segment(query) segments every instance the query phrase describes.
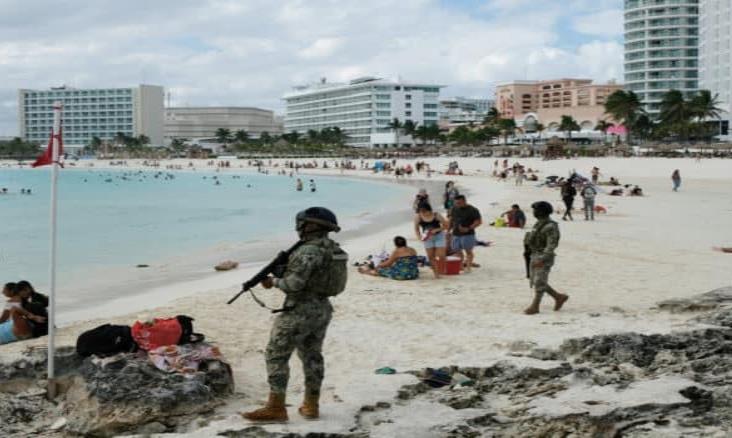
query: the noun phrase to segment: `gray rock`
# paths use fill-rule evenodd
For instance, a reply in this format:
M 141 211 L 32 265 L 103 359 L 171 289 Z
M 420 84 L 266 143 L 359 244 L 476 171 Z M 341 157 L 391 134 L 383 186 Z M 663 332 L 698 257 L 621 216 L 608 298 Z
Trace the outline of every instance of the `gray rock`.
M 177 417 L 192 416 L 211 411 L 221 403 L 221 398 L 232 393 L 234 383 L 230 368 L 218 361 L 209 362 L 202 371 L 185 376 L 178 373 L 165 373 L 157 369 L 145 359 L 138 359 L 133 355 L 124 355 L 121 361 L 115 362 L 113 367 L 99 367 L 90 359 L 85 360 L 66 395 L 65 412 L 68 419 L 67 431 L 88 435 L 108 436 L 125 431 L 133 430 L 142 425 L 155 422 L 162 423 L 176 422 Z
M 43 436 L 55 429 L 63 429 L 63 433 L 91 436 L 106 436 L 139 431 L 144 434 L 164 432 L 201 414 L 211 412 L 222 403 L 223 398 L 233 393 L 234 384 L 230 366 L 218 361 L 205 362 L 198 372 L 187 375 L 163 372 L 154 367 L 144 355 L 127 354 L 103 361 L 90 358 L 81 360 L 71 349 L 60 349 L 57 357 L 59 394 L 54 403 L 47 402 L 44 391 L 38 391 L 39 379 L 45 378 L 45 351 L 30 352 L 21 360 L 0 365 L 0 375 L 9 377 L 0 388 L 0 437 L 13 436 L 35 430 L 41 431 Z M 6 391 L 2 389 L 11 387 L 14 391 Z
M 432 429 L 436 435 L 454 437 L 565 436 L 569 437 L 732 436 L 732 328 L 718 323 L 724 327 L 660 335 L 625 333 L 567 340 L 557 351 L 541 351 L 536 358 L 561 358 L 568 361 L 550 368 L 520 367 L 509 361 L 499 362 L 491 366 L 463 368 L 451 366 L 441 369 L 468 376 L 476 382 L 473 387 L 431 389 L 420 384 L 404 386 L 398 393 L 397 405 L 409 407 L 414 400 L 437 402 L 474 416 L 459 420 L 448 420 Z M 679 391 L 680 398 L 670 401 L 661 400 L 640 404 L 630 397 L 619 407 L 598 410 L 597 406 L 614 406 L 615 398 L 604 400 L 601 394 L 621 392 L 634 384 L 674 376 L 693 382 Z M 554 399 L 570 387 L 574 389 L 611 386 L 610 390 L 590 390 L 586 399 L 587 411 L 577 407 L 575 413 L 550 416 L 534 409 L 532 401 Z M 711 321 L 729 322 L 731 310 L 720 307 L 715 313 L 704 316 Z M 354 431 L 369 434 L 377 421 L 358 421 Z M 392 420 L 398 424 L 401 420 L 386 409 L 375 415 Z M 419 421 L 415 410 L 408 421 Z
M 667 300 L 658 303 L 658 308 L 669 311 L 673 313 L 686 312 L 697 312 L 714 310 L 722 306 L 728 305 L 732 305 L 732 286 L 718 289 L 688 298 Z

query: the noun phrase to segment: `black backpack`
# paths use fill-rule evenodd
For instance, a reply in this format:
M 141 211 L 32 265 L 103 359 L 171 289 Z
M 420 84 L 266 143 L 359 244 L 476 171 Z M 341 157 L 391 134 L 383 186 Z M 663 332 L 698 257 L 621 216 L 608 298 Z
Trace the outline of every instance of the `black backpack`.
M 205 339 L 205 335 L 198 333 L 194 332 L 193 325 L 192 323 L 194 319 L 186 315 L 177 315 L 176 318 L 180 325 L 182 330 L 181 337 L 178 343 L 179 345 L 191 343 L 196 343 L 201 342 Z
M 138 348 L 131 335 L 131 330 L 129 326 L 104 324 L 81 334 L 77 339 L 76 348 L 77 354 L 82 357 L 87 357 L 91 355 L 102 357 L 112 356 L 118 353 L 129 352 L 135 352 Z

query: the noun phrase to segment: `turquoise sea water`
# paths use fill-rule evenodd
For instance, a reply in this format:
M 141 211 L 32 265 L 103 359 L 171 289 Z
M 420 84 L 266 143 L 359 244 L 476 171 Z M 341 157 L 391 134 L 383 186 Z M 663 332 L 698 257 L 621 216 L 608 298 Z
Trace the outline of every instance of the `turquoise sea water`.
M 165 179 L 166 171 L 120 171 L 65 169 L 60 171 L 58 213 L 58 256 L 59 288 L 68 290 L 71 284 L 83 284 L 85 279 L 105 269 L 149 264 L 170 258 L 184 259 L 194 265 L 199 253 L 211 248 L 254 241 L 265 241 L 278 235 L 294 237 L 294 213 L 309 206 L 320 205 L 333 209 L 346 223 L 362 211 L 374 211 L 404 197 L 407 189 L 352 179 L 315 177 L 318 191 L 312 194 L 307 187 L 310 177 L 302 176 L 306 189 L 302 192 L 295 191 L 295 177 L 253 173 L 173 172 L 174 179 Z M 28 279 L 43 289 L 48 281 L 50 169 L 0 169 L 0 189 L 6 187 L 10 194 L 0 196 L 0 225 L 2 229 L 0 247 L 0 282 Z M 20 195 L 21 188 L 31 188 L 32 195 Z M 221 182 L 215 185 L 214 176 Z

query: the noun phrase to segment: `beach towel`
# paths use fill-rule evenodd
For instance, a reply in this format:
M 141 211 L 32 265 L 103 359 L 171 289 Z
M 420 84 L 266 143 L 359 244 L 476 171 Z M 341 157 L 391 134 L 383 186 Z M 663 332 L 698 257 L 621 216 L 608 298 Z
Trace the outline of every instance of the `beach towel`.
M 176 372 L 184 374 L 191 374 L 197 372 L 202 363 L 212 360 L 222 360 L 222 355 L 218 347 L 205 343 L 197 343 L 199 344 L 170 345 L 159 347 L 148 352 L 148 359 L 160 370 L 170 373 Z

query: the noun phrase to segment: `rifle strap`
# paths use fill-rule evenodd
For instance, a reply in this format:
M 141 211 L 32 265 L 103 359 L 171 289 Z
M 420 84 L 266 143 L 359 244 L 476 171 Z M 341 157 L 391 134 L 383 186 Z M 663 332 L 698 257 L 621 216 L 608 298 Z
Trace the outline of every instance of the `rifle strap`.
M 261 307 L 271 311 L 271 313 L 275 314 L 279 313 L 286 312 L 293 310 L 295 306 L 294 305 L 286 306 L 281 307 L 283 308 L 278 309 L 274 309 L 269 307 L 254 294 L 253 290 L 250 289 L 249 292 L 255 302 Z

